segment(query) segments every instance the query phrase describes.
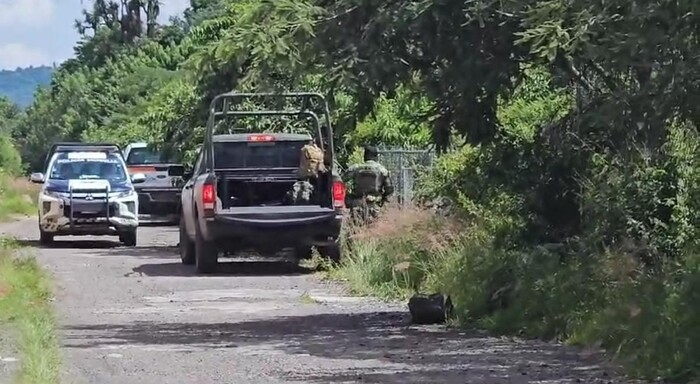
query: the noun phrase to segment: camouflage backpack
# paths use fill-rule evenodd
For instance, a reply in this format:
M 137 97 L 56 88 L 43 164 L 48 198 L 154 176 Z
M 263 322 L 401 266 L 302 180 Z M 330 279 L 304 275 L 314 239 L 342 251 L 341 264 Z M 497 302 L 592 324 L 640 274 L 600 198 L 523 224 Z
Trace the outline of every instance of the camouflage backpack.
M 319 172 L 323 173 L 327 171 L 324 164 L 324 153 L 316 144 L 307 144 L 302 147 L 298 175 L 302 178 L 307 178 L 316 176 Z
M 353 183 L 354 189 L 353 193 L 356 195 L 377 195 L 381 194 L 382 178 L 383 176 L 379 170 L 370 165 L 365 164 L 358 167 L 353 175 Z

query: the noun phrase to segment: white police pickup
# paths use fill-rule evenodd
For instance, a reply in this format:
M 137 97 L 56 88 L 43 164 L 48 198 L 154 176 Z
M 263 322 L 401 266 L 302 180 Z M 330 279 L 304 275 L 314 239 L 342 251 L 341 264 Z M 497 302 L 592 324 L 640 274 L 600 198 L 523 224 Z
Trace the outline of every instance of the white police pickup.
M 46 168 L 46 174 L 36 173 L 31 175 L 31 182 L 43 184 L 38 199 L 40 241 L 43 245 L 52 243 L 55 235 L 117 235 L 124 245 L 135 246 L 137 241 L 138 215 L 138 198 L 132 183 L 144 182 L 145 176 L 141 174 L 128 175 L 123 158 L 118 152 L 100 151 L 78 151 L 55 152 L 50 159 Z

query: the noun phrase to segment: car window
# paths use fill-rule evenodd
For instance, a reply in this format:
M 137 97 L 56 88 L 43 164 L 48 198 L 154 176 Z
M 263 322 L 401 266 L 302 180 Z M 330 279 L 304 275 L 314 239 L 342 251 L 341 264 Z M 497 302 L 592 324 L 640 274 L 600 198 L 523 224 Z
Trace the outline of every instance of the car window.
M 168 163 L 172 162 L 171 159 L 164 155 L 160 152 L 149 148 L 132 148 L 129 152 L 126 162 L 127 165 L 159 164 Z
M 232 168 L 272 168 L 276 167 L 285 168 L 289 168 L 298 167 L 301 154 L 301 149 L 308 141 L 279 141 L 277 142 L 222 142 L 214 143 L 214 154 L 215 168 L 223 169 Z
M 50 180 L 99 179 L 104 179 L 117 182 L 123 182 L 127 180 L 127 176 L 124 168 L 118 156 L 112 154 L 101 156 L 82 156 L 76 153 L 60 153 L 56 158 L 52 165 L 48 177 Z

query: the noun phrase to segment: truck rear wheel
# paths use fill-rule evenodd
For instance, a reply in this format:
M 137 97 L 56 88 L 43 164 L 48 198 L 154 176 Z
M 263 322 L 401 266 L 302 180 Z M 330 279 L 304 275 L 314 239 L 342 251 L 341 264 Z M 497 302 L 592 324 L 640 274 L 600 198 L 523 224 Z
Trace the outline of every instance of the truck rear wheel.
M 193 265 L 196 263 L 195 252 L 195 245 L 193 244 L 186 231 L 184 217 L 181 216 L 179 222 L 179 250 L 181 258 L 182 264 L 187 265 Z
M 133 229 L 122 233 L 119 235 L 119 239 L 125 246 L 134 247 L 137 245 L 137 229 Z
M 302 260 L 304 260 L 311 259 L 313 255 L 312 248 L 313 247 L 307 246 L 299 246 L 295 248 L 296 254 L 297 259 Z
M 205 240 L 197 222 L 195 226 L 196 233 L 195 238 L 195 253 L 196 269 L 198 273 L 209 274 L 216 272 L 218 264 L 218 250 L 214 243 Z
M 340 243 L 337 241 L 332 244 L 326 246 L 320 247 L 319 252 L 322 256 L 326 258 L 330 261 L 334 263 L 339 263 L 341 259 L 341 250 Z

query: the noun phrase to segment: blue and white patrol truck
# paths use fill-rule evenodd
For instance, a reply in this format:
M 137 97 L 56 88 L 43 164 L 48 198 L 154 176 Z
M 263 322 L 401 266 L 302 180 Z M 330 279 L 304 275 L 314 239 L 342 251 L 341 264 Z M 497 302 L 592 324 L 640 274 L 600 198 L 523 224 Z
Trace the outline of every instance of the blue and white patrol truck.
M 51 244 L 55 236 L 68 235 L 116 235 L 125 246 L 135 246 L 137 241 L 138 215 L 138 199 L 133 184 L 143 182 L 146 177 L 142 174 L 129 175 L 119 147 L 111 145 L 74 145 L 54 146 L 47 159 L 45 173 L 35 173 L 31 175 L 31 181 L 42 185 L 38 199 L 38 207 L 40 238 L 42 244 Z

